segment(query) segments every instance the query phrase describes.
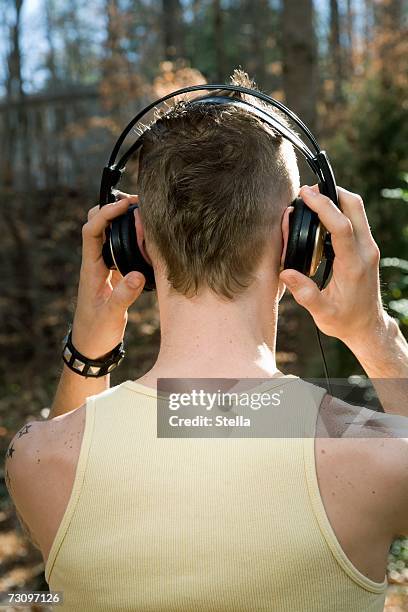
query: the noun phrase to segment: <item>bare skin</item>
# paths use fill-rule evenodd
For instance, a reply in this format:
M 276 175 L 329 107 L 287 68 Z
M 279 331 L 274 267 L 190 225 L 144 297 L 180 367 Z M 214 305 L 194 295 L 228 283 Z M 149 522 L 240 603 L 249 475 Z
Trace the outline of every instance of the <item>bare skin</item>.
M 394 322 L 382 309 L 378 275 L 379 252 L 371 235 L 360 198 L 344 190 L 340 191 L 341 214 L 325 196 L 314 195 L 303 188 L 301 194 L 331 232 L 336 256 L 333 277 L 327 289 L 320 293 L 313 281 L 293 271 L 279 272 L 279 265 L 284 256 L 288 224 L 288 208 L 283 215 L 282 226 L 261 264 L 256 282 L 243 298 L 232 303 L 223 302 L 206 291 L 193 300 L 173 295 L 151 244 L 148 249 L 155 267 L 162 333 L 160 352 L 155 365 L 137 382 L 154 388 L 158 377 L 189 377 L 264 378 L 276 375 L 275 348 L 278 303 L 286 284 L 300 304 L 307 308 L 322 331 L 343 341 L 354 353 L 370 377 L 389 379 L 388 386 L 377 389 L 385 411 L 389 413 L 389 436 L 366 439 L 315 438 L 315 458 L 320 490 L 329 520 L 346 555 L 362 573 L 379 583 L 384 579 L 387 553 L 392 540 L 398 535 L 408 534 L 408 439 L 393 437 L 392 414 L 408 415 L 406 396 L 391 380 L 398 378 L 405 384 L 408 379 L 408 346 Z M 46 560 L 69 499 L 75 474 L 85 419 L 85 398 L 109 387 L 109 379 L 85 379 L 64 368 L 49 421 L 29 423 L 27 433 L 18 432 L 9 447 L 6 464 L 8 486 L 19 513 Z M 90 357 L 106 353 L 122 339 L 127 319 L 127 309 L 140 295 L 144 281 L 140 274 L 132 273 L 122 280 L 105 269 L 100 257 L 104 228 L 113 217 L 124 212 L 135 199 L 127 198 L 109 207 L 92 209 L 83 232 L 83 254 L 77 310 L 74 321 L 73 340 L 79 350 Z M 352 407 L 333 402 L 329 409 L 341 419 Z M 139 244 L 145 244 L 140 218 L 135 216 Z M 133 287 L 127 282 L 131 279 L 140 282 Z

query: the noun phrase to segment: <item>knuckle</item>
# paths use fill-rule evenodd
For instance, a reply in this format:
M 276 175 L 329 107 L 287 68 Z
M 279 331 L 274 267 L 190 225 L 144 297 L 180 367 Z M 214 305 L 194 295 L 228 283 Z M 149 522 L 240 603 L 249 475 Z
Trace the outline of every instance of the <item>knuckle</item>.
M 312 291 L 308 288 L 307 288 L 300 290 L 298 293 L 298 300 L 302 305 L 306 307 L 310 307 L 313 304 L 314 300 L 314 295 Z
M 364 209 L 364 202 L 362 197 L 358 194 L 353 194 L 353 197 L 355 202 L 355 206 L 359 208 Z
M 349 274 L 351 279 L 356 280 L 360 280 L 364 277 L 365 273 L 365 266 L 360 261 L 356 261 L 350 269 L 350 270 Z
M 339 222 L 339 226 L 338 230 L 341 235 L 348 238 L 353 236 L 353 227 L 351 222 L 347 217 L 343 216 L 343 217 Z
M 322 204 L 323 204 L 326 206 L 332 204 L 332 200 L 327 196 L 319 192 L 317 195 Z
M 347 201 L 355 206 L 359 207 L 364 208 L 364 204 L 363 199 L 360 194 L 355 193 L 341 187 L 339 187 L 339 193 L 340 199 L 346 202 Z
M 321 194 L 320 196 L 322 204 L 327 207 L 328 206 L 334 206 L 333 202 L 332 201 L 328 196 Z
M 82 227 L 82 235 L 84 238 L 88 237 L 90 229 L 90 227 L 89 222 L 86 222 Z
M 89 209 L 87 217 L 88 221 L 96 214 L 99 209 L 99 206 L 95 206 L 90 209 Z
M 367 249 L 366 253 L 366 257 L 368 262 L 373 265 L 378 265 L 380 260 L 381 255 L 380 250 L 378 246 L 374 241 L 373 244 Z

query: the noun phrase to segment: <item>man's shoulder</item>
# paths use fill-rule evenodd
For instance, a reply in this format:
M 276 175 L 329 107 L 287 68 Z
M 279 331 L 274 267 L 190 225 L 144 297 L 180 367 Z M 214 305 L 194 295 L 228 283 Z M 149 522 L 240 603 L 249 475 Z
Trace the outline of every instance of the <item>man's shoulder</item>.
M 73 480 L 80 449 L 84 427 L 86 405 L 63 415 L 42 421 L 31 421 L 25 424 L 14 436 L 7 450 L 5 463 L 6 483 L 11 497 L 15 505 L 23 526 L 41 543 L 44 524 L 44 519 L 52 510 L 55 499 L 61 497 L 63 482 Z
M 317 432 L 317 454 L 323 449 L 329 452 L 327 469 L 334 471 L 340 466 L 344 473 L 353 477 L 347 481 L 356 483 L 363 503 L 367 502 L 367 512 L 373 507 L 384 519 L 396 536 L 408 534 L 408 417 L 380 412 L 360 406 L 356 406 L 327 395 L 323 400 L 319 414 L 319 426 Z
M 6 453 L 6 463 L 10 469 L 16 468 L 23 463 L 26 468 L 25 462 L 35 459 L 30 463 L 35 463 L 40 467 L 41 461 L 53 457 L 67 445 L 69 449 L 72 445 L 67 443 L 74 438 L 74 433 L 78 436 L 82 434 L 85 421 L 86 405 L 82 406 L 63 415 L 58 416 L 45 420 L 33 420 L 28 422 L 17 431 L 10 443 Z M 38 457 L 34 456 L 37 454 L 41 455 Z
M 408 438 L 408 417 L 400 415 L 382 412 L 360 405 L 355 405 L 327 394 L 323 398 L 319 410 L 317 426 L 318 435 L 321 436 L 348 438 L 352 439 L 357 438 L 381 439 L 388 438 L 397 439 Z

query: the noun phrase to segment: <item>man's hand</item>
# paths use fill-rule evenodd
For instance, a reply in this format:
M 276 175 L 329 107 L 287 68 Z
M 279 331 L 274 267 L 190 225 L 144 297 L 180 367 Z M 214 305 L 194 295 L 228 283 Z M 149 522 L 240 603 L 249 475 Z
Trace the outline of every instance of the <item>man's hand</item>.
M 371 233 L 361 197 L 338 187 L 340 211 L 329 198 L 319 193 L 318 188 L 302 187 L 300 194 L 308 206 L 317 213 L 321 222 L 331 234 L 335 256 L 332 276 L 326 288 L 320 291 L 314 281 L 294 270 L 285 270 L 280 275 L 281 280 L 288 286 L 297 302 L 309 311 L 320 330 L 327 335 L 338 338 L 351 348 L 364 343 L 381 329 L 386 327 L 388 316 L 382 305 L 380 289 L 379 272 L 380 251 Z
M 143 274 L 136 272 L 131 272 L 122 278 L 119 272 L 107 270 L 102 257 L 102 247 L 104 239 L 105 229 L 114 218 L 126 212 L 129 205 L 137 203 L 137 196 L 129 196 L 102 207 L 96 206 L 90 209 L 87 222 L 83 225 L 82 234 L 83 240 L 81 268 L 77 303 L 72 332 L 72 340 L 75 347 L 88 358 L 97 358 L 112 350 L 123 338 L 128 316 L 127 309 L 141 294 L 145 280 Z
M 332 276 L 327 286 L 321 292 L 312 279 L 294 270 L 284 270 L 280 275 L 281 280 L 288 286 L 297 302 L 309 311 L 322 333 L 341 339 L 354 354 L 372 381 L 385 412 L 408 416 L 407 399 L 408 393 L 408 344 L 402 334 L 396 321 L 383 308 L 380 291 L 379 268 L 380 253 L 371 233 L 361 197 L 338 187 L 340 210 L 327 197 L 320 194 L 317 188 L 303 187 L 300 193 L 306 204 L 318 214 L 320 220 L 331 234 L 335 256 Z
M 119 272 L 107 270 L 102 257 L 102 251 L 105 229 L 114 218 L 126 212 L 129 206 L 137 201 L 137 196 L 129 196 L 103 207 L 95 206 L 88 212 L 88 220 L 83 227 L 82 234 L 83 238 L 82 261 L 79 284 L 77 304 L 72 329 L 72 340 L 75 347 L 87 358 L 96 359 L 111 351 L 123 338 L 128 316 L 127 309 L 139 296 L 142 291 L 145 279 L 141 273 L 132 272 L 122 278 Z M 62 372 L 49 416 L 51 418 L 64 414 L 83 405 L 88 397 L 102 392 L 110 386 L 110 374 L 98 378 L 84 377 L 72 371 L 64 363 Z

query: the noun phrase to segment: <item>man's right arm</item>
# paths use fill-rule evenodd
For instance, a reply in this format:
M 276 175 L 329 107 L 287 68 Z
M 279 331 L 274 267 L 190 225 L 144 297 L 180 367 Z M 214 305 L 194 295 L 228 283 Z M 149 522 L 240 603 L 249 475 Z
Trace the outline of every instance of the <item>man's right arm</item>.
M 332 277 L 326 287 L 321 291 L 313 280 L 294 270 L 284 270 L 279 277 L 288 286 L 297 302 L 309 311 L 320 330 L 327 335 L 340 339 L 354 354 L 374 384 L 385 412 L 408 417 L 408 345 L 401 332 L 396 321 L 389 316 L 382 304 L 379 274 L 380 252 L 371 233 L 362 200 L 359 196 L 342 189 L 338 189 L 341 211 L 326 197 L 320 194 L 317 187 L 310 188 L 304 187 L 301 191 L 301 196 L 309 207 L 318 214 L 320 220 L 330 233 L 335 254 Z M 379 495 L 381 522 L 389 533 L 390 539 L 398 535 L 408 535 L 408 439 L 405 434 L 400 435 L 397 427 L 396 435 L 368 440 L 370 451 L 368 461 L 377 475 L 378 481 L 383 487 L 383 494 Z M 385 421 L 391 424 L 392 416 L 387 414 Z M 358 450 L 354 458 L 358 461 L 359 455 Z
M 408 417 L 408 344 L 402 334 L 396 321 L 390 317 L 386 317 L 383 328 L 379 330 L 364 344 L 355 343 L 348 346 L 364 369 L 374 386 L 382 406 L 385 412 Z
M 371 233 L 362 200 L 358 195 L 338 187 L 340 210 L 325 196 L 319 193 L 317 188 L 303 187 L 300 193 L 306 204 L 318 214 L 320 220 L 330 233 L 335 254 L 332 277 L 326 287 L 321 291 L 313 280 L 294 270 L 284 270 L 280 275 L 281 280 L 288 286 L 297 302 L 309 311 L 319 329 L 327 335 L 340 339 L 354 354 L 372 381 L 385 412 L 392 413 L 408 417 L 408 345 L 399 328 L 397 321 L 388 315 L 382 304 L 379 273 L 380 251 Z

